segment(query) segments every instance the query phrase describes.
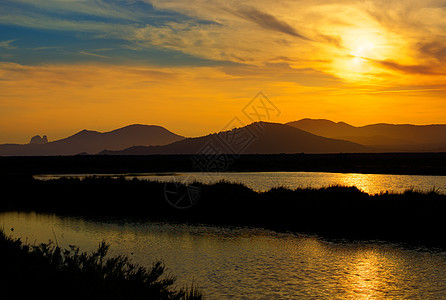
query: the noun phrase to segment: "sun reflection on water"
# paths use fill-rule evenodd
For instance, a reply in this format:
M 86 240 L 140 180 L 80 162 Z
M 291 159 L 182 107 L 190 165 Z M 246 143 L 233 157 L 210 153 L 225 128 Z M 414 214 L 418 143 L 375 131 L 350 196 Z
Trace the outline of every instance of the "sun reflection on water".
M 130 180 L 136 178 L 140 180 L 146 180 L 166 182 L 177 181 L 175 182 L 191 183 L 195 181 L 206 183 L 214 183 L 222 180 L 237 183 L 241 183 L 257 191 L 266 191 L 272 188 L 280 186 L 292 189 L 299 188 L 320 188 L 334 185 L 351 186 L 355 186 L 366 193 L 373 194 L 384 192 L 404 192 L 405 190 L 413 188 L 417 190 L 429 191 L 435 188 L 438 192 L 446 194 L 446 176 L 401 175 L 345 173 L 309 172 L 237 172 L 217 173 L 213 174 L 194 172 L 186 172 L 175 174 L 168 173 L 164 174 L 134 174 L 130 175 L 122 174 L 107 175 L 107 176 L 116 177 L 122 176 Z M 55 179 L 63 177 L 70 177 L 74 175 L 36 175 L 35 178 L 41 180 Z M 78 175 L 79 178 L 84 178 L 87 174 Z M 88 174 L 93 175 L 102 176 L 98 174 Z
M 354 186 L 363 191 L 367 193 L 372 193 L 376 190 L 376 186 L 378 186 L 382 185 L 382 178 L 377 177 L 372 174 L 367 174 L 369 175 L 365 176 L 362 174 L 340 174 L 339 179 L 340 183 L 338 184 L 345 186 Z
M 382 268 L 380 261 L 384 257 L 378 257 L 374 250 L 366 251 L 357 252 L 351 264 L 348 266 L 352 269 L 346 273 L 345 279 L 342 283 L 349 295 L 350 296 L 356 299 L 374 299 L 381 298 L 384 291 L 388 290 L 387 283 L 382 279 L 391 277 L 391 268 Z
M 285 299 L 425 299 L 442 298 L 446 293 L 446 254 L 407 250 L 395 245 L 378 243 L 356 243 L 328 242 L 313 236 L 297 235 L 250 228 L 213 226 L 124 221 L 117 222 L 65 217 L 47 214 L 9 212 L 0 214 L 0 223 L 9 233 L 33 244 L 47 241 L 56 237 L 60 246 L 65 247 L 69 244 L 75 244 L 88 251 L 97 247 L 98 242 L 104 239 L 112 245 L 111 255 L 121 254 L 130 256 L 134 262 L 150 266 L 153 259 L 163 259 L 172 272 L 178 276 L 180 284 L 189 284 L 194 279 L 210 298 Z M 9 231 L 14 226 L 14 232 Z

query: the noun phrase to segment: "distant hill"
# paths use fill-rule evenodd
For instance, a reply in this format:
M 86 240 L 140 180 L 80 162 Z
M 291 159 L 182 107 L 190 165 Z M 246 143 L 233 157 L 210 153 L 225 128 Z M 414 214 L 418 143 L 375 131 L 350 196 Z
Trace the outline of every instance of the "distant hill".
M 368 147 L 352 142 L 318 136 L 288 125 L 275 123 L 258 122 L 238 129 L 218 133 L 196 138 L 187 138 L 165 146 L 133 147 L 119 151 L 104 151 L 99 154 L 114 155 L 138 155 L 161 154 L 195 154 L 200 153 L 215 154 L 226 153 L 231 154 L 235 153 L 242 154 L 270 154 L 283 153 L 287 154 L 294 153 L 325 153 L 356 152 L 373 152 L 372 148 Z
M 120 150 L 139 145 L 147 146 L 156 145 L 164 145 L 184 139 L 184 137 L 177 135 L 162 127 L 151 125 L 131 125 L 108 132 L 103 133 L 95 131 L 83 130 L 69 137 L 51 142 L 42 142 L 34 136 L 31 143 L 22 145 L 18 144 L 6 144 L 0 145 L 0 156 L 32 156 L 65 155 L 88 154 L 95 154 L 105 149 L 116 150 Z
M 442 124 L 436 125 L 418 125 L 402 124 L 398 125 L 381 123 L 359 127 L 356 127 L 343 122 L 336 123 L 328 120 L 314 119 L 302 119 L 302 120 L 286 123 L 289 125 L 302 130 L 318 135 L 330 138 L 341 139 L 358 143 L 378 149 L 381 151 L 400 151 L 409 152 L 413 151 L 428 152 L 442 152 L 446 151 L 446 125 Z

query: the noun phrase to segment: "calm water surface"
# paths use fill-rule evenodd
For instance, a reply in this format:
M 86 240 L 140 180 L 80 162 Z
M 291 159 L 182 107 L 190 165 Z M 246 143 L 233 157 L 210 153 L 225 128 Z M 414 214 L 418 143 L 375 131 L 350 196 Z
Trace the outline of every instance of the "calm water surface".
M 326 187 L 332 185 L 355 186 L 367 193 L 374 194 L 382 192 L 402 192 L 411 188 L 422 191 L 428 191 L 435 189 L 441 193 L 446 194 L 446 176 L 397 175 L 341 173 L 305 172 L 248 172 L 206 173 L 190 172 L 192 173 L 164 174 L 119 174 L 126 178 L 131 179 L 135 178 L 143 180 L 172 181 L 173 180 L 188 183 L 193 181 L 197 181 L 205 183 L 211 183 L 223 180 L 238 183 L 242 183 L 251 188 L 257 191 L 265 191 L 275 187 L 282 186 L 287 187 L 292 189 L 300 187 L 311 187 L 315 188 Z M 95 174 L 79 174 L 77 175 L 39 175 L 34 177 L 40 179 L 51 179 L 63 177 L 81 177 L 90 176 Z M 107 176 L 117 177 L 116 173 Z
M 51 214 L 8 212 L 0 214 L 0 225 L 10 234 L 32 244 L 56 239 L 60 246 L 66 247 L 70 244 L 79 245 L 83 251 L 92 251 L 102 239 L 112 244 L 110 254 L 126 254 L 135 262 L 149 267 L 154 259 L 163 259 L 168 268 L 178 277 L 178 286 L 189 284 L 193 281 L 200 286 L 209 299 L 424 299 L 446 299 L 446 252 L 409 249 L 397 245 L 374 242 L 366 243 L 340 243 L 327 242 L 315 237 L 273 232 L 260 229 L 176 224 L 135 221 L 91 220 L 82 218 L 62 217 Z

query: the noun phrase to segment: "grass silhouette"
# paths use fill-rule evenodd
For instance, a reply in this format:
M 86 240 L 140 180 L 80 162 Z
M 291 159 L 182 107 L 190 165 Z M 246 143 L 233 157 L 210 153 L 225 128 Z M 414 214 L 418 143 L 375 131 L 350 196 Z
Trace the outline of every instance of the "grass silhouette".
M 166 268 L 161 261 L 154 262 L 151 268 L 146 268 L 132 264 L 126 256 L 109 257 L 107 254 L 110 246 L 104 242 L 100 243 L 96 251 L 92 253 L 80 252 L 78 247 L 72 246 L 67 249 L 63 249 L 52 243 L 44 243 L 37 245 L 24 244 L 20 239 L 13 239 L 0 231 L 0 272 L 2 276 L 2 286 L 14 291 L 19 298 L 31 297 L 36 298 L 41 297 L 53 299 L 176 299 L 202 299 L 201 293 L 196 287 L 177 289 L 172 288 L 176 278 L 166 274 Z

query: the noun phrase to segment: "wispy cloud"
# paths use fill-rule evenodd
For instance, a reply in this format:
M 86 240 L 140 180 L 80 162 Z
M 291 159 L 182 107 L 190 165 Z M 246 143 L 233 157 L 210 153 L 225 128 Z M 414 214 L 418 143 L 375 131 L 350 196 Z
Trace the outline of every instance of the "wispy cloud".
M 42 47 L 37 47 L 27 48 L 28 50 L 35 51 L 33 50 L 41 51 L 50 50 L 59 49 L 63 47 L 49 46 L 40 46 Z
M 11 44 L 17 40 L 8 40 L 6 41 L 0 41 L 0 48 L 7 49 L 15 49 L 16 47 Z
M 425 65 L 409 65 L 401 64 L 397 62 L 388 60 L 382 61 L 373 60 L 373 62 L 377 64 L 386 68 L 410 74 L 436 75 L 446 75 L 446 71 L 440 67 L 439 66 Z
M 10 14 L 0 15 L 0 24 L 20 26 L 39 30 L 43 29 L 46 30 L 80 32 L 106 35 L 110 37 L 123 37 L 131 31 L 131 26 L 100 21 L 80 20 L 69 20 L 52 16 L 42 15 L 32 13 L 25 12 L 17 14 Z
M 89 52 L 85 51 L 79 51 L 79 53 L 84 55 L 97 57 L 100 58 L 109 58 L 111 57 L 102 55 Z
M 284 21 L 279 19 L 272 15 L 261 11 L 253 7 L 242 7 L 235 11 L 229 11 L 232 13 L 242 18 L 255 23 L 263 28 L 279 32 L 299 38 L 306 40 L 310 39 L 301 34 L 293 27 Z
M 26 5 L 30 8 L 39 11 L 44 14 L 53 14 L 51 15 L 59 14 L 61 15 L 68 14 L 84 15 L 100 17 L 119 19 L 135 21 L 146 16 L 147 12 L 135 9 L 132 3 L 144 3 L 140 1 L 106 1 L 102 0 L 86 1 L 43 0 L 36 1 L 32 0 L 3 0 L 5 4 L 12 3 Z
M 431 41 L 425 42 L 421 42 L 417 43 L 417 49 L 420 55 L 424 57 L 428 57 L 432 58 L 441 63 L 446 63 L 446 36 L 442 36 L 444 37 L 438 37 L 435 39 Z

